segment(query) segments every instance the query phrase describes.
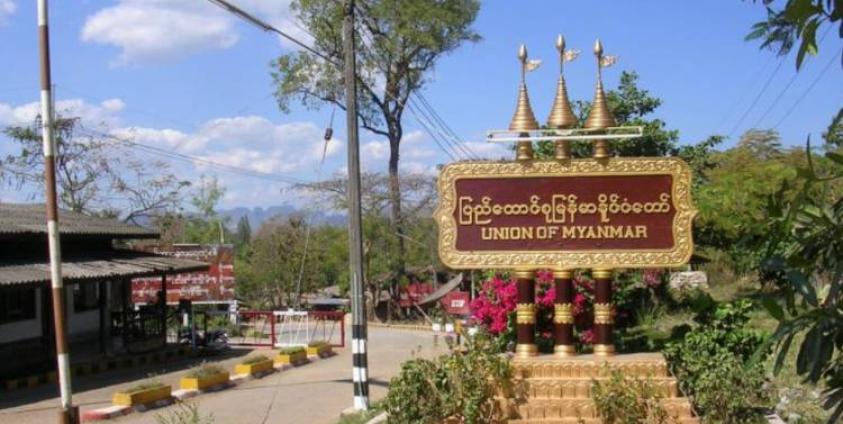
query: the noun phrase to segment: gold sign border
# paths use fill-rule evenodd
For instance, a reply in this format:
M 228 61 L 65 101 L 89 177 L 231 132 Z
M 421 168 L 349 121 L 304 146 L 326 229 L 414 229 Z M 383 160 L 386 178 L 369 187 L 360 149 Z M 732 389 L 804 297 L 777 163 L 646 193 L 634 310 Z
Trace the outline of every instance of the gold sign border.
M 691 170 L 685 162 L 678 158 L 611 158 L 606 160 L 590 159 L 575 159 L 567 161 L 498 162 L 477 162 L 455 163 L 447 165 L 440 172 L 438 186 L 440 202 L 433 216 L 439 227 L 439 256 L 444 265 L 454 269 L 526 269 L 549 268 L 554 269 L 676 267 L 686 264 L 693 253 L 692 222 L 697 211 L 693 206 L 691 195 Z M 673 224 L 675 242 L 673 248 L 661 250 L 654 249 L 553 251 L 457 251 L 456 246 L 457 223 L 453 215 L 456 207 L 456 180 L 467 178 L 517 178 L 575 176 L 662 175 L 666 174 L 673 176 L 672 199 L 676 211 Z

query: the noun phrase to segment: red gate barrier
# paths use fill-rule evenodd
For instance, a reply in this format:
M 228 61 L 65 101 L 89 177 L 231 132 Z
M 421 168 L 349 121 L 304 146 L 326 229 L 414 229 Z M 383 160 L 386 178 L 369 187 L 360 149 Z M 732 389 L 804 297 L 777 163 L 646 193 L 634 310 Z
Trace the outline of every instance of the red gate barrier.
M 340 311 L 309 311 L 308 315 L 311 320 L 316 323 L 314 330 L 313 336 L 318 335 L 320 327 L 322 331 L 322 339 L 335 347 L 345 347 L 345 313 Z M 337 343 L 334 339 L 336 329 L 339 325 L 339 342 Z
M 237 327 L 238 331 L 234 334 L 229 335 L 229 340 L 231 344 L 250 346 L 274 346 L 276 342 L 276 335 L 275 320 L 272 311 L 238 311 Z
M 315 340 L 322 340 L 336 347 L 345 347 L 345 326 L 344 313 L 339 311 L 308 311 L 306 315 L 306 322 L 300 322 L 293 328 L 285 328 L 278 315 L 272 311 L 238 311 L 236 331 L 232 331 L 229 338 L 230 343 L 234 345 L 251 346 L 267 346 L 272 347 L 281 342 L 286 342 L 290 332 L 297 332 L 303 337 L 296 337 L 296 341 L 305 344 Z

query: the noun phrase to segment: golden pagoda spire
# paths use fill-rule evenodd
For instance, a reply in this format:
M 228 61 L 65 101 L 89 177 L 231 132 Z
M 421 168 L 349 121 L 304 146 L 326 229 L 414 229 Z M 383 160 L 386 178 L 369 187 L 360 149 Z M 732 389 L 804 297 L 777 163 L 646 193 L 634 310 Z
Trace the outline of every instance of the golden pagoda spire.
M 556 47 L 559 54 L 559 61 L 560 71 L 557 86 L 556 94 L 550 114 L 547 121 L 548 127 L 556 129 L 562 129 L 573 128 L 577 123 L 577 119 L 571 108 L 567 92 L 564 76 L 564 63 L 567 61 L 573 61 L 580 52 L 577 50 L 565 50 L 565 41 L 563 36 L 559 34 L 556 41 Z M 559 140 L 555 142 L 555 155 L 556 159 L 569 159 L 571 155 L 570 150 L 570 144 L 568 140 Z
M 602 68 L 610 66 L 615 63 L 617 57 L 611 56 L 603 56 L 603 48 L 599 39 L 595 41 L 594 52 L 597 59 L 597 81 L 595 91 L 595 96 L 588 116 L 584 125 L 585 129 L 603 129 L 616 126 L 617 125 L 613 116 L 609 110 L 604 91 L 602 81 Z M 604 158 L 608 157 L 608 145 L 606 140 L 595 140 L 593 156 L 596 158 Z
M 528 61 L 527 48 L 522 44 L 519 49 L 518 54 L 519 61 L 521 62 L 521 80 L 516 109 L 509 126 L 509 131 L 518 132 L 522 135 L 527 136 L 529 131 L 536 130 L 540 128 L 533 112 L 530 102 L 526 84 L 526 73 L 538 67 L 540 61 Z M 517 160 L 529 160 L 533 158 L 532 143 L 529 141 L 519 141 L 517 145 Z

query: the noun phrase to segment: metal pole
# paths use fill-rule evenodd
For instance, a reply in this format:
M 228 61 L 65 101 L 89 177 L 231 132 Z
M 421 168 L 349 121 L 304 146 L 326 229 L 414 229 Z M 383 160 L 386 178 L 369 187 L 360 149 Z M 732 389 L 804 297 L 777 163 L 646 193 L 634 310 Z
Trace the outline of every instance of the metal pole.
M 69 352 L 66 335 L 65 308 L 65 292 L 61 270 L 61 253 L 59 231 L 59 222 L 57 201 L 55 161 L 56 147 L 53 131 L 53 109 L 51 87 L 48 19 L 48 9 L 47 0 L 38 0 L 37 8 L 40 62 L 40 90 L 43 149 L 45 168 L 45 187 L 46 213 L 52 294 L 58 376 L 61 401 L 61 410 L 58 417 L 60 423 L 79 423 L 78 410 L 72 404 L 71 379 L 69 365 Z
M 367 363 L 367 323 L 365 313 L 365 301 L 363 283 L 364 270 L 363 265 L 361 203 L 358 127 L 356 89 L 354 18 L 354 0 L 345 0 L 344 22 L 343 24 L 345 65 L 344 70 L 348 147 L 348 176 L 349 242 L 352 314 L 353 391 L 353 406 L 355 410 L 367 410 L 369 402 L 368 368 Z

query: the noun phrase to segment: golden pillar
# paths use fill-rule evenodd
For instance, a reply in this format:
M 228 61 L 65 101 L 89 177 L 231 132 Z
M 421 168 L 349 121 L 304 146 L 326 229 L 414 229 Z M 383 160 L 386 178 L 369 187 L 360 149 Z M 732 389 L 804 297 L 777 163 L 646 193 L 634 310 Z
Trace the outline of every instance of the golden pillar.
M 517 289 L 516 314 L 516 356 L 521 357 L 528 357 L 537 355 L 537 347 L 535 343 L 535 329 L 536 317 L 535 294 L 535 272 L 519 270 L 514 273 L 516 279 Z
M 573 330 L 574 324 L 573 305 L 574 291 L 572 278 L 574 273 L 569 270 L 558 270 L 553 273 L 556 295 L 553 318 L 554 328 L 554 353 L 558 356 L 566 357 L 575 355 L 576 351 Z
M 595 355 L 608 356 L 615 354 L 615 349 L 613 341 L 613 328 L 614 320 L 613 315 L 612 292 L 612 287 L 613 271 L 610 269 L 593 269 L 592 274 L 595 281 L 594 310 L 594 315 L 593 330 L 595 334 L 595 342 L 593 347 Z

